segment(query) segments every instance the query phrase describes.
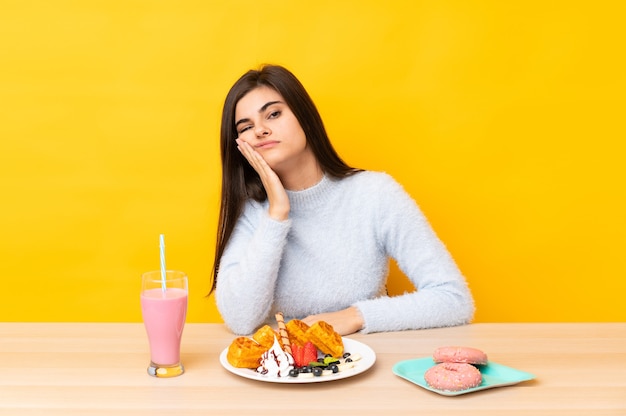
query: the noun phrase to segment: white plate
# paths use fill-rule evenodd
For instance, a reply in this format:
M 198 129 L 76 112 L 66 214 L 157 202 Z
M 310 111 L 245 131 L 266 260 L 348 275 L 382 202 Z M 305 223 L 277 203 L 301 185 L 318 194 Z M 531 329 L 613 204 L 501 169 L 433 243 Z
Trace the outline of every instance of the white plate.
M 373 350 L 368 346 L 360 342 L 343 337 L 344 351 L 353 354 L 359 354 L 362 358 L 355 362 L 355 367 L 329 375 L 309 377 L 271 377 L 257 373 L 254 369 L 238 368 L 234 367 L 228 363 L 227 358 L 228 348 L 224 349 L 220 355 L 220 364 L 227 370 L 236 375 L 246 378 L 265 382 L 280 383 L 313 383 L 331 381 L 352 377 L 368 370 L 375 362 L 376 356 Z

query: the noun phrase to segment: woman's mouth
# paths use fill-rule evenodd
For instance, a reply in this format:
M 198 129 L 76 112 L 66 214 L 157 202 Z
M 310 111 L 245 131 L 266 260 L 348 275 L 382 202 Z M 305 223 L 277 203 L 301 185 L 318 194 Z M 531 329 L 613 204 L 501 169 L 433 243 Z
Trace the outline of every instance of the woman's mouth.
M 258 144 L 255 146 L 257 149 L 265 149 L 273 147 L 279 143 L 279 141 L 273 140 L 269 140 Z

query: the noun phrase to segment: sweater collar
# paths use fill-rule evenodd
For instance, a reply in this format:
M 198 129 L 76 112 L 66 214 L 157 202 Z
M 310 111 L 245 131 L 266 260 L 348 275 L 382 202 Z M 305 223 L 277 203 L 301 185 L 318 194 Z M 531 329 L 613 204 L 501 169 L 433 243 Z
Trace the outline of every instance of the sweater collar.
M 286 191 L 289 199 L 290 203 L 292 209 L 304 209 L 317 206 L 325 202 L 329 199 L 329 192 L 333 187 L 334 181 L 325 174 L 324 174 L 321 180 L 316 184 L 306 189 L 299 191 Z

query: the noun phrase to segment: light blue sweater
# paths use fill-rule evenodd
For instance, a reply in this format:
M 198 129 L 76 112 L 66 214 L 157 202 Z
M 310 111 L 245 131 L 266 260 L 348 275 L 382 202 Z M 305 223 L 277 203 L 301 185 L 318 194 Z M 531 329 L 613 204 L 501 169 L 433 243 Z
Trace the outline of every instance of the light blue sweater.
M 281 222 L 269 218 L 267 203 L 247 202 L 221 259 L 216 291 L 217 306 L 227 326 L 236 334 L 252 334 L 261 324 L 273 322 L 275 313 L 282 310 L 286 319 L 303 318 L 309 315 L 340 310 L 353 305 L 359 308 L 365 322 L 362 332 L 392 331 L 467 324 L 472 318 L 474 311 L 473 299 L 462 274 L 414 201 L 394 179 L 385 173 L 365 171 L 340 180 L 325 177 L 316 185 L 303 191 L 288 191 L 291 207 L 289 219 Z M 393 297 L 387 297 L 385 287 L 390 256 L 396 260 L 400 268 L 416 287 L 416 291 Z

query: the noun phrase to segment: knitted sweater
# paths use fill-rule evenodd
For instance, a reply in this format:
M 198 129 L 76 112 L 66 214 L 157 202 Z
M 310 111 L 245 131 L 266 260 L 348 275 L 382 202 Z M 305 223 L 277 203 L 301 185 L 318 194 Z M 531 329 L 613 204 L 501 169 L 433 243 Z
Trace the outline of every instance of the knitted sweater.
M 474 312 L 473 299 L 462 274 L 414 201 L 394 179 L 385 173 L 364 171 L 340 180 L 324 176 L 319 183 L 303 191 L 287 191 L 291 208 L 288 221 L 276 221 L 268 216 L 268 202 L 248 201 L 221 258 L 216 290 L 217 306 L 226 325 L 236 334 L 251 334 L 262 324 L 272 322 L 275 312 L 282 311 L 286 319 L 303 318 L 309 315 L 340 310 L 353 305 L 359 309 L 364 319 L 363 333 L 459 325 L 470 322 Z M 395 297 L 387 297 L 385 288 L 390 256 L 418 290 Z

